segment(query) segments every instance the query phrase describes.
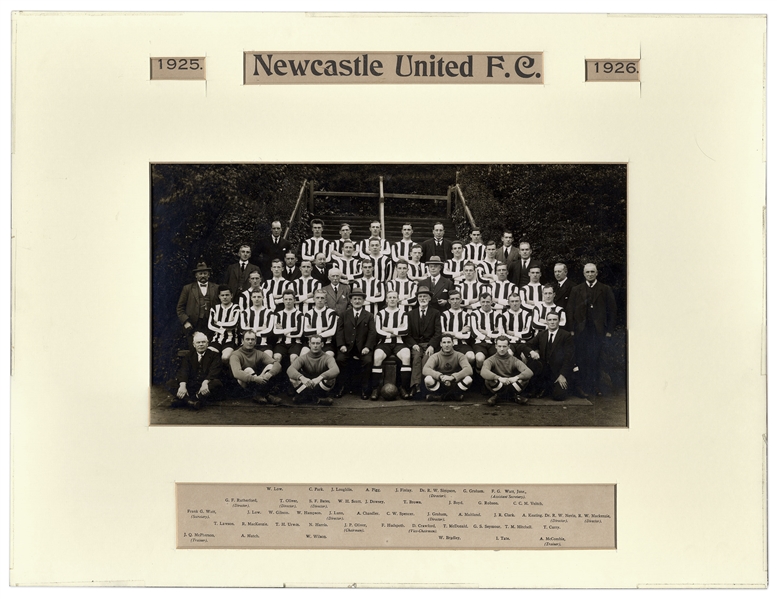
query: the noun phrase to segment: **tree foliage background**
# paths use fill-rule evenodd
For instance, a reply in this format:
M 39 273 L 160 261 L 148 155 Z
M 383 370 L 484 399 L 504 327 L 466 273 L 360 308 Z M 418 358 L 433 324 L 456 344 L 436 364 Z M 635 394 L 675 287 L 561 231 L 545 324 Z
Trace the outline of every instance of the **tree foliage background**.
M 484 239 L 499 239 L 503 230 L 513 231 L 516 241 L 527 238 L 542 263 L 544 280 L 550 280 L 554 262 L 566 261 L 573 281 L 580 282 L 583 264 L 593 262 L 599 266 L 600 280 L 612 286 L 618 300 L 620 325 L 625 324 L 626 272 L 626 165 L 415 165 L 357 164 L 342 165 L 276 164 L 158 164 L 151 167 L 152 311 L 152 382 L 160 383 L 174 376 L 177 350 L 186 346 L 175 308 L 182 286 L 194 280 L 192 270 L 201 259 L 213 269 L 211 281 L 220 282 L 227 266 L 236 260 L 237 247 L 245 242 L 253 247 L 260 238 L 269 236 L 271 222 L 276 219 L 287 225 L 304 180 L 313 181 L 317 190 L 340 191 L 377 191 L 379 176 L 383 176 L 385 193 L 444 195 L 457 180 Z M 371 203 L 367 200 L 328 202 L 317 211 L 328 214 L 354 214 Z M 444 205 L 397 203 L 387 205 L 387 214 L 406 212 L 409 221 L 420 210 L 444 210 Z M 288 238 L 297 246 L 308 235 L 307 222 L 311 216 L 304 207 Z M 454 216 L 458 236 L 468 235 L 470 226 L 459 207 Z

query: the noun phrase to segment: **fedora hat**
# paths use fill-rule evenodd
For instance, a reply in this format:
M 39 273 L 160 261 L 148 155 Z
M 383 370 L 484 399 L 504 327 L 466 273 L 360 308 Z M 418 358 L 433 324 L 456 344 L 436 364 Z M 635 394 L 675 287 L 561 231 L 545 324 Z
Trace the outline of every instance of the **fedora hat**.
M 416 297 L 420 296 L 422 294 L 428 295 L 430 298 L 434 296 L 433 295 L 429 288 L 425 286 L 420 286 L 417 291 Z
M 202 262 L 198 262 L 196 268 L 191 272 L 198 273 L 196 272 L 207 271 L 211 273 L 212 269 L 208 267 L 206 263 L 203 260 Z
M 426 262 L 427 266 L 430 264 L 436 264 L 441 266 L 444 264 L 442 260 L 437 256 L 435 255 L 436 256 L 431 256 Z

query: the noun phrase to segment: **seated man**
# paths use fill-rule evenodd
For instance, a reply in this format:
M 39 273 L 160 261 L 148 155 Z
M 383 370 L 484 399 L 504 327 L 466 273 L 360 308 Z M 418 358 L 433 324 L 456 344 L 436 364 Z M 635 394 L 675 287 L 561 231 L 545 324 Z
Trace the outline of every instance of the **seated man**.
M 411 373 L 410 358 L 410 349 L 405 345 L 403 337 L 408 333 L 408 317 L 404 310 L 398 307 L 398 293 L 390 290 L 386 295 L 387 308 L 379 311 L 375 317 L 375 327 L 379 342 L 375 351 L 372 375 L 373 391 L 370 397 L 371 401 L 377 400 L 380 391 L 383 362 L 388 355 L 396 355 L 401 362 L 399 394 L 402 399 L 407 399 Z
M 277 340 L 273 355 L 276 360 L 280 361 L 288 357 L 289 363 L 293 362 L 302 352 L 303 321 L 304 316 L 295 306 L 295 296 L 292 290 L 287 290 L 283 295 L 284 309 L 277 313 L 274 330 Z
M 469 388 L 473 380 L 472 376 L 473 372 L 471 365 L 463 354 L 454 350 L 454 338 L 449 333 L 443 333 L 440 342 L 440 351 L 430 357 L 423 369 L 424 385 L 429 393 L 427 397 L 427 401 L 442 401 L 449 398 L 455 401 L 463 401 L 463 395 Z
M 334 394 L 335 399 L 341 397 L 345 392 L 346 380 L 358 380 L 361 393 L 361 399 L 365 400 L 369 398 L 370 390 L 370 382 L 376 338 L 375 324 L 373 315 L 364 308 L 365 294 L 359 287 L 350 293 L 351 308 L 347 310 L 343 318 L 339 319 L 336 334 L 336 343 L 338 350 L 336 361 L 342 374 L 339 378 L 339 384 Z M 352 377 L 345 377 L 349 364 L 353 364 L 354 360 L 358 360 L 359 374 Z
M 295 359 L 286 371 L 295 393 L 293 403 L 302 403 L 306 401 L 314 401 L 321 405 L 331 406 L 333 402 L 330 393 L 334 386 L 339 373 L 339 369 L 334 358 L 323 351 L 323 341 L 320 335 L 313 335 L 309 340 L 309 352 Z
M 470 345 L 472 334 L 472 329 L 470 321 L 470 313 L 461 308 L 461 293 L 455 289 L 449 293 L 450 309 L 441 313 L 441 327 L 443 334 L 447 333 L 453 337 L 454 341 L 454 350 L 461 353 L 466 356 L 470 363 L 474 363 L 475 359 L 475 355 Z
M 414 398 L 421 394 L 422 368 L 434 352 L 439 351 L 439 345 L 441 334 L 441 323 L 439 311 L 430 305 L 432 294 L 428 287 L 422 287 L 418 288 L 417 297 L 418 306 L 408 312 L 408 333 L 404 340 L 410 348 L 412 353 L 411 385 L 410 392 Z
M 256 337 L 255 346 L 260 351 L 266 352 L 271 358 L 273 355 L 273 350 L 270 339 L 273 334 L 275 322 L 275 313 L 264 307 L 263 292 L 260 290 L 252 292 L 251 297 L 252 305 L 241 312 L 240 321 L 240 329 L 243 335 L 248 331 L 252 331 Z
M 314 335 L 322 338 L 323 342 L 323 351 L 333 357 L 335 348 L 334 343 L 334 339 L 338 324 L 338 316 L 333 309 L 326 307 L 326 292 L 322 289 L 318 289 L 315 293 L 315 303 L 314 308 L 307 313 L 304 318 L 303 331 L 305 336 L 309 338 Z M 303 347 L 301 355 L 305 355 L 309 351 L 309 347 Z
M 532 371 L 520 360 L 509 354 L 509 339 L 505 336 L 499 336 L 496 341 L 496 354 L 486 359 L 480 374 L 484 380 L 487 388 L 494 394 L 486 402 L 491 406 L 495 405 L 500 398 L 509 398 L 520 404 L 528 403 L 528 398 L 522 395 L 523 390 L 533 375 Z
M 540 362 L 542 369 L 532 378 L 529 392 L 531 397 L 540 397 L 548 393 L 556 401 L 564 400 L 568 396 L 572 380 L 574 364 L 574 342 L 571 334 L 560 328 L 560 320 L 558 314 L 551 312 L 546 316 L 547 330 L 543 331 L 528 344 L 531 349 L 530 354 L 531 358 Z
M 501 334 L 499 327 L 500 315 L 497 311 L 493 310 L 492 303 L 492 298 L 489 292 L 483 292 L 480 296 L 480 301 L 481 305 L 479 309 L 473 311 L 471 315 L 471 322 L 475 340 L 473 350 L 475 354 L 476 368 L 478 372 L 481 370 L 485 359 L 496 353 L 495 341 Z
M 354 281 L 354 289 L 359 288 L 365 293 L 365 301 L 364 306 L 367 311 L 374 315 L 378 312 L 385 300 L 385 295 L 386 291 L 384 282 L 374 277 L 374 266 L 371 258 L 366 258 L 362 260 L 361 269 L 361 276 Z
M 278 379 L 272 380 L 281 370 L 280 361 L 256 348 L 257 338 L 253 330 L 248 330 L 243 335 L 243 341 L 241 347 L 231 354 L 229 362 L 231 371 L 241 388 L 247 391 L 254 391 L 253 402 L 260 404 L 270 403 L 276 405 L 281 403 L 281 398 L 270 393 L 277 387 Z
M 237 331 L 239 324 L 240 310 L 237 304 L 232 303 L 232 293 L 227 285 L 219 285 L 219 296 L 220 304 L 211 308 L 208 321 L 208 327 L 213 333 L 210 346 L 221 354 L 222 361 L 226 366 L 230 355 L 237 347 Z
M 222 387 L 222 383 L 219 379 L 222 371 L 222 363 L 218 351 L 208 347 L 208 338 L 203 332 L 196 332 L 193 336 L 194 351 L 190 351 L 187 356 L 183 357 L 175 379 L 179 387 L 169 389 L 174 393 L 175 397 L 171 403 L 171 407 L 175 408 L 187 406 L 195 410 L 200 410 L 206 400 L 217 399 Z

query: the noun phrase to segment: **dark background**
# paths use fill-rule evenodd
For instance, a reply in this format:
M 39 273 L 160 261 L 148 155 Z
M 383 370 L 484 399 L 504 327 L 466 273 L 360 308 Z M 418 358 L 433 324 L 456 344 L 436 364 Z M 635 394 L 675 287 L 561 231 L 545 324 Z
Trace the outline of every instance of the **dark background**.
M 531 242 L 534 256 L 542 262 L 544 281 L 551 281 L 554 262 L 566 261 L 572 281 L 581 283 L 583 265 L 591 261 L 599 267 L 599 280 L 613 288 L 618 306 L 618 325 L 608 367 L 616 386 L 625 386 L 626 258 L 627 165 L 534 165 L 530 164 L 472 165 L 416 165 L 202 164 L 156 164 L 151 166 L 152 312 L 152 384 L 162 383 L 174 375 L 178 350 L 186 347 L 183 332 L 176 315 L 176 305 L 182 286 L 195 280 L 191 271 L 201 259 L 213 269 L 211 281 L 220 282 L 227 266 L 236 260 L 237 247 L 245 242 L 253 247 L 260 238 L 268 236 L 272 220 L 281 220 L 285 230 L 305 178 L 314 181 L 316 190 L 377 192 L 379 177 L 383 177 L 385 193 L 445 195 L 449 186 L 458 182 L 485 242 L 493 238 L 499 247 L 502 230 L 513 231 L 516 246 L 522 238 Z M 316 216 L 362 214 L 377 216 L 377 198 L 337 198 L 318 208 Z M 386 215 L 401 214 L 411 222 L 418 211 L 445 213 L 445 202 L 386 201 Z M 304 208 L 290 232 L 289 239 L 295 246 L 309 236 L 309 214 Z M 468 240 L 470 227 L 461 209 L 454 211 L 455 236 L 446 232 L 446 237 Z M 431 234 L 416 232 L 419 242 Z M 352 238 L 362 239 L 355 231 Z

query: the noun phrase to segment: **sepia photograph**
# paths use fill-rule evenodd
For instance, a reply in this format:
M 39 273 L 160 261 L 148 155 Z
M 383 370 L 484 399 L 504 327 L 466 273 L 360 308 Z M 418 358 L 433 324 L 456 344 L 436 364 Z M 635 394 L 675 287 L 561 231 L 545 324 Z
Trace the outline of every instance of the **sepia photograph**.
M 151 165 L 152 314 L 151 425 L 558 426 L 627 427 L 627 165 L 615 164 L 155 164 Z

